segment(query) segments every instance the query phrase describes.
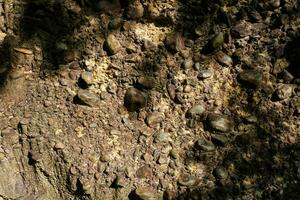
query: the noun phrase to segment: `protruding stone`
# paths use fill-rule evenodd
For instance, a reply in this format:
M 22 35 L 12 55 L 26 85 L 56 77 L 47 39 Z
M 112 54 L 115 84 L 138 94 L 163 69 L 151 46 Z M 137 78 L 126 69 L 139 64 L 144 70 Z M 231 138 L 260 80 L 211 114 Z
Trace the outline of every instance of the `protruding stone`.
M 280 73 L 289 66 L 289 65 L 288 61 L 284 58 L 280 59 L 277 59 L 274 64 L 273 71 L 274 74 L 276 74 Z
M 224 180 L 227 179 L 228 175 L 228 172 L 227 171 L 224 167 L 220 166 L 222 167 L 218 167 L 213 171 L 215 172 L 213 172 L 216 178 L 220 180 Z
M 11 144 L 15 144 L 19 142 L 19 136 L 17 131 L 10 127 L 7 128 L 2 130 L 1 133 L 2 136 L 4 140 L 5 141 Z
M 84 90 L 80 89 L 77 94 L 78 98 L 84 103 L 90 106 L 95 106 L 99 100 L 99 97 L 95 94 L 87 90 Z
M 109 34 L 106 40 L 106 43 L 109 53 L 113 55 L 119 52 L 121 49 L 122 48 L 121 45 L 117 39 L 113 34 Z
M 232 123 L 230 119 L 226 116 L 220 114 L 212 113 L 208 115 L 208 123 L 210 127 L 214 130 L 222 132 L 228 132 L 230 131 L 232 127 Z
M 203 115 L 204 114 L 206 110 L 204 106 L 200 104 L 197 104 L 195 105 L 188 110 L 186 114 L 187 117 L 192 117 L 192 118 Z
M 205 70 L 200 70 L 197 77 L 200 79 L 205 79 L 209 78 L 213 75 L 213 71 L 211 69 L 207 69 Z
M 126 92 L 124 100 L 124 104 L 128 111 L 132 112 L 137 111 L 142 108 L 146 106 L 146 102 L 147 100 L 146 95 L 142 92 L 134 88 L 129 88 Z
M 141 167 L 137 170 L 136 175 L 138 178 L 150 178 L 152 176 L 152 172 L 151 168 L 147 165 L 145 165 Z
M 151 113 L 147 116 L 146 121 L 147 125 L 151 127 L 155 127 L 157 125 L 161 122 L 163 121 L 164 117 L 164 115 L 163 114 L 158 112 L 153 112 L 155 113 Z
M 142 18 L 144 14 L 144 8 L 140 1 L 138 0 L 134 0 L 133 2 L 128 5 L 127 12 L 127 17 L 130 19 L 134 19 L 134 20 Z
M 276 91 L 276 94 L 279 99 L 283 100 L 288 98 L 292 95 L 293 91 L 293 85 L 287 84 L 282 84 L 280 85 L 279 85 Z
M 263 81 L 263 73 L 259 71 L 255 70 L 245 70 L 239 74 L 239 76 L 240 80 L 241 80 L 255 86 L 260 86 Z
M 147 200 L 156 200 L 157 198 L 156 194 L 157 194 L 153 189 L 148 187 L 143 187 L 141 186 L 136 188 L 135 193 L 138 198 L 136 199 Z
M 226 65 L 228 67 L 232 66 L 233 65 L 233 61 L 232 58 L 223 52 L 221 51 L 219 51 L 215 56 L 217 61 L 221 64 Z
M 192 186 L 196 184 L 197 183 L 197 179 L 195 177 L 185 173 L 184 173 L 180 175 L 178 179 L 178 183 L 181 185 L 186 186 Z
M 87 85 L 89 85 L 93 84 L 93 73 L 92 72 L 84 71 L 83 73 L 82 71 L 81 78 Z
M 213 151 L 215 150 L 215 146 L 212 142 L 205 139 L 199 139 L 196 143 L 195 147 L 199 150 L 204 151 L 208 151 L 206 152 Z
M 216 49 L 222 46 L 224 42 L 224 35 L 221 31 L 221 33 L 219 33 L 213 37 L 213 39 L 211 41 L 211 47 L 214 49 Z

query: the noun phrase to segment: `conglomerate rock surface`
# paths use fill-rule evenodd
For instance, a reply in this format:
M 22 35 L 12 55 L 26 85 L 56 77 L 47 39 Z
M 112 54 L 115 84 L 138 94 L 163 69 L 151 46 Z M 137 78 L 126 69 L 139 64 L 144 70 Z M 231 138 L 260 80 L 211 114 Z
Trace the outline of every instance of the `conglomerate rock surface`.
M 300 6 L 298 0 L 234 0 L 222 1 L 190 0 L 186 1 L 174 0 L 119 0 L 31 0 L 0 0 L 0 81 L 1 85 L 0 100 L 0 200 L 115 199 L 140 199 L 144 200 L 169 199 L 299 199 L 300 195 L 300 27 Z

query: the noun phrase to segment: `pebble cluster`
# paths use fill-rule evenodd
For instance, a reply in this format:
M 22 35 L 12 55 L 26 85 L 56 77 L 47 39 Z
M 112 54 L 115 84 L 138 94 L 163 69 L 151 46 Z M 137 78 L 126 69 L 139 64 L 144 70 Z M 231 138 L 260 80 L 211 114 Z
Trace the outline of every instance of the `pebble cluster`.
M 173 199 L 272 199 L 283 198 L 296 199 L 300 195 L 298 189 L 300 182 L 300 70 L 299 31 L 300 27 L 299 2 L 294 0 L 244 1 L 183 1 L 121 0 L 43 1 L 25 2 L 0 0 L 0 48 L 1 54 L 0 75 L 1 91 L 0 100 L 0 199 L 42 200 L 47 199 L 140 199 L 144 200 Z M 16 13 L 14 18 L 9 13 Z

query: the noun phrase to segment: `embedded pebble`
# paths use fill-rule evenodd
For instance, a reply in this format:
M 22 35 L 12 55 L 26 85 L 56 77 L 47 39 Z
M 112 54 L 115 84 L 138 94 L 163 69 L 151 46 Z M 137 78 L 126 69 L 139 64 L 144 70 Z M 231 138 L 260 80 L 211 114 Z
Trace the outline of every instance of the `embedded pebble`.
M 158 142 L 164 143 L 162 142 L 167 142 L 170 140 L 170 136 L 169 133 L 167 133 L 163 131 L 161 132 L 159 132 L 155 137 L 155 142 L 159 143 Z
M 132 112 L 137 111 L 142 108 L 146 106 L 146 100 L 147 102 L 146 95 L 144 93 L 136 89 L 131 87 L 126 92 L 124 100 L 124 104 L 128 111 Z
M 293 85 L 287 84 L 280 84 L 277 88 L 276 93 L 277 97 L 282 100 L 289 98 L 292 95 L 293 91 Z
M 54 149 L 59 150 L 60 149 L 64 149 L 65 147 L 65 145 L 61 142 L 56 142 L 55 147 L 54 145 Z
M 283 80 L 287 82 L 289 82 L 293 80 L 294 78 L 294 77 L 289 71 L 285 70 L 284 69 L 282 73 L 283 75 Z
M 273 69 L 273 73 L 276 74 L 280 73 L 289 66 L 289 62 L 284 58 L 280 59 L 277 59 L 274 64 Z
M 196 104 L 198 105 L 195 105 L 188 110 L 186 114 L 187 117 L 191 117 L 193 118 L 197 116 L 200 116 L 204 114 L 206 110 L 204 106 L 200 104 Z
M 222 46 L 224 42 L 224 35 L 221 31 L 221 33 L 216 34 L 211 41 L 211 47 L 214 49 L 216 49 Z
M 143 88 L 147 89 L 151 89 L 155 87 L 155 79 L 151 77 L 140 77 L 138 80 L 138 84 L 140 84 Z
M 216 178 L 220 180 L 224 180 L 227 179 L 228 175 L 228 172 L 227 171 L 224 167 L 220 166 L 222 167 L 218 167 L 213 171 L 215 172 L 213 172 Z
M 208 152 L 210 151 L 214 151 L 216 149 L 215 146 L 212 142 L 205 139 L 199 139 L 196 143 L 196 148 L 199 150 L 208 151 Z
M 194 64 L 193 60 L 189 58 L 190 59 L 186 59 L 183 63 L 183 68 L 186 69 L 192 69 Z
M 116 37 L 112 34 L 108 35 L 108 36 L 106 40 L 106 43 L 109 53 L 113 55 L 119 52 L 121 49 L 122 48 L 121 45 Z
M 232 66 L 233 62 L 232 58 L 223 52 L 221 51 L 219 51 L 215 56 L 218 62 L 222 64 L 227 66 L 228 67 Z
M 77 94 L 78 98 L 84 103 L 90 106 L 94 106 L 96 105 L 100 98 L 95 94 L 87 90 L 80 89 Z
M 235 36 L 239 38 L 243 38 L 252 34 L 252 31 L 253 29 L 250 23 L 243 20 L 241 21 L 237 24 L 237 25 L 233 27 L 231 31 L 233 34 Z
M 174 85 L 172 84 L 168 84 L 167 89 L 168 93 L 170 97 L 170 99 L 174 100 L 176 96 L 176 90 L 174 89 L 176 89 Z
M 178 183 L 183 186 L 192 186 L 196 184 L 197 183 L 197 179 L 194 176 L 184 173 L 180 175 L 178 179 Z
M 206 69 L 208 70 L 200 70 L 197 77 L 200 79 L 205 79 L 209 78 L 213 75 L 213 71 L 210 69 Z
M 156 200 L 157 198 L 155 194 L 156 194 L 152 188 L 141 186 L 140 186 L 136 188 L 135 193 L 138 198 L 135 199 L 148 200 Z
M 214 113 L 210 113 L 208 116 L 208 122 L 211 128 L 214 130 L 222 132 L 226 132 L 230 131 L 232 127 L 232 123 L 227 116 L 226 116 L 219 114 Z
M 147 165 L 145 165 L 141 167 L 136 171 L 136 176 L 139 178 L 150 178 L 152 176 L 152 172 L 151 168 Z
M 130 19 L 136 19 L 134 20 L 142 18 L 144 14 L 144 8 L 140 1 L 138 0 L 134 0 L 133 2 L 128 5 L 127 10 L 127 17 Z
M 239 74 L 239 76 L 240 80 L 244 81 L 255 86 L 257 86 L 261 85 L 261 84 L 263 80 L 263 76 L 262 72 L 255 70 L 245 70 Z
M 213 143 L 217 145 L 223 146 L 225 145 L 230 141 L 229 138 L 223 135 L 217 134 L 211 134 L 211 138 Z
M 169 161 L 169 159 L 167 155 L 163 154 L 161 155 L 160 156 L 158 160 L 158 163 L 161 164 L 167 164 Z
M 125 177 L 118 175 L 114 181 L 114 185 L 117 187 L 125 187 L 126 185 L 126 181 Z
M 151 3 L 148 7 L 147 11 L 148 11 L 150 19 L 153 19 L 154 20 L 159 18 L 160 14 L 159 10 L 152 4 Z
M 1 133 L 1 134 L 5 141 L 11 144 L 15 144 L 19 142 L 19 136 L 17 131 L 10 127 L 7 128 L 2 130 Z
M 93 84 L 93 73 L 92 72 L 84 71 L 83 73 L 82 71 L 81 78 L 87 85 L 89 85 Z
M 148 126 L 153 127 L 157 125 L 163 121 L 164 117 L 164 115 L 163 114 L 158 112 L 153 112 L 155 113 L 150 113 L 146 118 L 146 122 Z

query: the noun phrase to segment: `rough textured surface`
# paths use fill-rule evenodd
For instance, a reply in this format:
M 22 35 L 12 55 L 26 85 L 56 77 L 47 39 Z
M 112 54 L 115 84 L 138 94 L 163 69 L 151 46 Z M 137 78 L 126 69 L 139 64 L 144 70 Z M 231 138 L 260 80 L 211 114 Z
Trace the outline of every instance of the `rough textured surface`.
M 299 65 L 300 61 L 299 36 L 300 20 L 299 2 L 295 0 L 243 1 L 170 0 L 156 1 L 65 0 L 33 1 L 6 0 L 0 2 L 0 182 L 0 199 L 10 200 L 89 199 L 248 199 L 299 199 L 300 175 L 300 74 Z

